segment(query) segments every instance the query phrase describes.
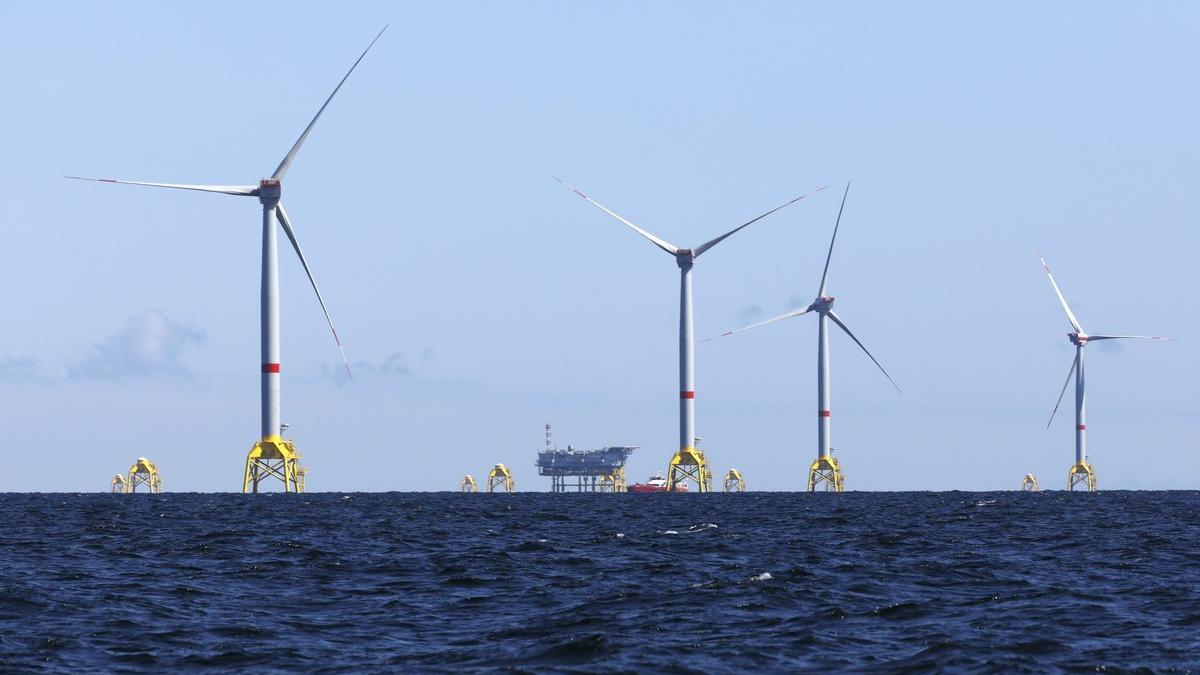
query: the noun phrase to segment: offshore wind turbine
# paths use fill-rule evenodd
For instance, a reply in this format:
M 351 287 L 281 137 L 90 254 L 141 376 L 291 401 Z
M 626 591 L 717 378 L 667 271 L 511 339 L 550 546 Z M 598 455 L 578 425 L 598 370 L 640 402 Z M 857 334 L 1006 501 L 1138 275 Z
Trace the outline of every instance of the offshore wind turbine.
M 837 458 L 831 455 L 831 417 L 830 400 L 831 388 L 828 331 L 828 322 L 832 321 L 855 342 L 899 392 L 900 388 L 883 367 L 833 310 L 835 298 L 827 295 L 828 274 L 833 250 L 850 185 L 847 183 L 831 239 L 817 297 L 810 305 L 745 327 L 725 332 L 721 336 L 726 336 L 786 319 L 814 312 L 818 315 L 817 385 L 818 411 L 818 457 L 811 463 L 807 484 L 809 492 L 820 490 L 840 492 L 844 490 L 844 481 Z
M 293 442 L 282 438 L 280 418 L 280 347 L 277 224 L 282 227 L 306 273 L 326 318 L 348 373 L 350 368 L 327 308 L 297 239 L 294 229 L 281 201 L 281 185 L 284 177 L 319 118 L 342 86 L 385 30 L 386 25 L 375 37 L 346 73 L 269 177 L 261 179 L 257 185 L 209 185 L 166 183 L 66 176 L 71 179 L 198 191 L 246 197 L 257 197 L 262 207 L 262 255 L 260 313 L 261 347 L 261 436 L 248 454 L 243 483 L 243 492 L 250 490 L 257 492 L 260 481 L 266 478 L 276 478 L 283 481 L 285 491 L 302 491 L 304 470 L 299 465 L 300 457 Z
M 1086 453 L 1085 380 L 1084 347 L 1090 342 L 1102 340 L 1133 339 L 1164 341 L 1173 341 L 1175 338 L 1152 336 L 1117 335 L 1090 335 L 1086 333 L 1070 308 L 1055 280 L 1044 257 L 1038 252 L 1044 269 L 1072 328 L 1072 332 L 1067 334 L 1069 340 L 1075 347 L 1075 356 L 1047 426 L 1049 429 L 1074 374 L 1075 380 L 1075 461 L 1068 473 L 1068 490 L 1073 490 L 1076 485 L 1085 483 L 1089 491 L 1096 491 L 1096 476 Z
M 670 461 L 668 467 L 668 491 L 675 491 L 684 480 L 694 480 L 701 492 L 712 491 L 712 478 L 704 453 L 696 447 L 695 422 L 694 347 L 691 273 L 696 259 L 704 253 L 743 228 L 805 198 L 801 195 L 754 218 L 725 233 L 694 248 L 678 247 L 636 225 L 597 202 L 578 189 L 555 177 L 553 178 L 587 201 L 647 239 L 659 248 L 673 256 L 680 271 L 679 362 L 679 448 Z

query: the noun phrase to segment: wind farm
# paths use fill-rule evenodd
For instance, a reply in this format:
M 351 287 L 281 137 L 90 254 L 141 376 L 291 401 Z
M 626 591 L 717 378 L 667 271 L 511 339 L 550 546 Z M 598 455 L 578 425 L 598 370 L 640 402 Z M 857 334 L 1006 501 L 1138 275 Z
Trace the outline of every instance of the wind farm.
M 7 3 L 0 6 L 5 77 L 0 354 L 0 660 L 4 672 L 765 672 L 1182 672 L 1198 670 L 1200 454 L 1197 450 L 1200 296 L 1196 291 L 1197 209 L 1200 3 L 1062 5 L 767 3 L 405 3 L 216 3 Z
M 956 189 L 967 180 L 939 166 L 938 181 L 918 184 L 893 157 L 880 157 L 878 135 L 843 157 L 829 135 L 806 136 L 782 110 L 732 107 L 744 140 L 718 119 L 720 152 L 637 126 L 660 118 L 632 106 L 614 118 L 588 97 L 614 87 L 511 70 L 506 77 L 446 71 L 421 81 L 396 30 L 348 23 L 329 41 L 308 33 L 251 61 L 253 42 L 239 29 L 220 37 L 230 56 L 195 68 L 207 55 L 201 42 L 135 47 L 154 80 L 134 85 L 115 61 L 76 82 L 105 103 L 88 116 L 60 100 L 62 149 L 44 154 L 48 175 L 68 197 L 64 221 L 97 224 L 69 234 L 71 284 L 55 282 L 49 297 L 66 297 L 91 279 L 104 298 L 66 309 L 45 354 L 33 354 L 33 304 L 14 314 L 12 345 L 0 355 L 0 382 L 72 383 L 123 379 L 137 419 L 113 424 L 130 432 L 87 484 L 105 486 L 139 454 L 151 456 L 169 475 L 168 488 L 298 492 L 359 485 L 339 459 L 343 447 L 358 447 L 386 470 L 359 473 L 364 487 L 458 487 L 469 473 L 483 494 L 490 468 L 503 462 L 525 491 L 564 486 L 519 457 L 531 418 L 569 420 L 584 448 L 639 447 L 628 459 L 629 484 L 659 473 L 669 491 L 719 492 L 726 471 L 736 466 L 753 490 L 839 491 L 952 487 L 1013 489 L 1027 472 L 1044 490 L 1095 488 L 1098 461 L 1108 489 L 1132 486 L 1126 459 L 1088 451 L 1087 415 L 1107 443 L 1168 445 L 1185 418 L 1168 413 L 1191 353 L 1179 348 L 1107 356 L 1149 336 L 1085 333 L 1067 296 L 1145 309 L 1130 325 L 1153 325 L 1187 343 L 1186 315 L 1163 310 L 1181 292 L 1157 257 L 1178 255 L 1163 227 L 1134 240 L 1120 235 L 1136 218 L 1126 213 L 1100 224 L 1073 255 L 1103 271 L 1070 295 L 1056 268 L 1051 289 L 1068 315 L 1073 356 L 1049 425 L 1052 429 L 1075 388 L 1075 451 L 1066 485 L 1042 445 L 1056 438 L 1035 400 L 1007 378 L 1036 383 L 1047 376 L 1040 342 L 999 343 L 989 310 L 1007 303 L 1000 289 L 1026 283 L 1021 260 L 1036 245 L 1064 251 L 1074 215 L 1095 219 L 1087 200 L 1104 182 L 1076 180 L 1061 198 L 1037 194 L 1039 217 L 950 221 L 999 191 L 975 184 L 970 199 Z M 597 209 L 671 257 L 678 276 L 669 286 L 648 252 L 597 222 Z M 224 482 L 189 460 L 243 444 Z M 143 441 L 131 452 L 127 438 L 166 438 L 170 425 L 193 429 L 191 454 Z M 1156 291 L 1144 300 L 1101 282 L 1115 266 Z M 198 194 L 255 198 L 259 205 L 253 233 L 228 205 Z M 751 330 L 813 313 L 817 354 L 794 329 Z M 132 332 L 96 328 L 148 310 L 165 319 Z M 1015 322 L 1033 326 L 1042 290 L 1023 289 Z M 1145 409 L 1116 414 L 1109 386 L 1132 392 Z M 920 444 L 934 473 L 920 474 L 897 448 Z M 539 100 L 536 83 L 559 82 L 573 93 Z M 298 286 L 310 286 L 317 303 L 285 305 Z M 489 439 L 457 450 L 452 440 L 468 430 Z M 257 180 L 227 178 L 269 157 Z M 592 206 L 577 211 L 546 174 Z M 1085 350 L 1117 370 L 1084 369 Z M 960 320 L 973 336 L 957 343 L 947 329 Z M 292 250 L 300 265 L 280 264 L 279 245 Z M 56 400 L 47 410 L 78 411 L 79 402 Z M 671 97 L 707 109 L 687 88 Z M 977 450 L 990 468 L 978 471 L 965 459 Z M 23 438 L 54 422 L 18 424 Z M 235 431 L 253 406 L 259 426 Z M 1152 377 L 1120 368 L 1141 358 Z M 365 442 L 395 428 L 394 443 Z M 839 341 L 861 356 L 836 357 Z M 18 281 L 35 271 L 13 265 Z M 330 333 L 338 354 L 321 347 Z M 616 473 L 603 480 L 623 492 Z

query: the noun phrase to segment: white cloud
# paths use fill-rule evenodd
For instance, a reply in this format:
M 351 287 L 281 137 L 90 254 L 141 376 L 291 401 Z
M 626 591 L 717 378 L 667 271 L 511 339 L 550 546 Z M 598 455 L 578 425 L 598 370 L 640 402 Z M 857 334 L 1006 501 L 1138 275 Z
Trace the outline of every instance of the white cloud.
M 206 333 L 197 327 L 174 322 L 160 310 L 150 309 L 128 318 L 124 329 L 110 336 L 93 347 L 92 353 L 67 369 L 70 379 L 95 380 L 118 380 L 151 377 L 190 378 L 190 372 L 180 358 L 188 347 L 203 344 L 206 340 Z
M 0 357 L 0 383 L 36 383 L 47 382 L 53 379 L 50 374 L 39 361 L 25 356 L 17 356 L 5 355 Z

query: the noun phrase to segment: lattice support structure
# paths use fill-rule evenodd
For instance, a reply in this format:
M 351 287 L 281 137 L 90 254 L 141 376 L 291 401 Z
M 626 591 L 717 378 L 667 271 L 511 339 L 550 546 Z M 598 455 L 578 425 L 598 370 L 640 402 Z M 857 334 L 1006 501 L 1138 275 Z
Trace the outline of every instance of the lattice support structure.
M 487 489 L 488 493 L 500 491 L 510 493 L 515 491 L 515 480 L 509 469 L 503 464 L 496 464 L 488 474 Z
M 808 492 L 822 491 L 829 492 L 842 492 L 844 488 L 844 478 L 837 459 L 833 456 L 817 457 L 810 466 L 808 481 Z
M 1037 479 L 1033 474 L 1026 474 L 1023 479 L 1021 485 L 1021 490 L 1024 492 L 1038 492 L 1039 490 Z
M 257 442 L 247 455 L 242 492 L 258 493 L 261 484 L 265 481 L 277 480 L 283 483 L 284 492 L 303 493 L 307 470 L 300 465 L 301 457 L 297 451 L 293 442 L 277 435 Z
M 123 494 L 127 492 L 127 482 L 125 476 L 122 474 L 116 474 L 112 479 L 110 485 L 110 491 L 115 494 Z
M 1077 485 L 1085 485 L 1088 492 L 1096 492 L 1096 477 L 1094 471 L 1088 462 L 1082 461 L 1072 466 L 1068 473 L 1068 491 L 1074 491 Z
M 139 486 L 144 486 L 148 492 L 156 494 L 161 492 L 161 478 L 155 463 L 142 456 L 133 464 L 129 470 L 125 488 L 127 493 L 136 493 Z
M 466 493 L 471 493 L 478 492 L 478 487 L 474 478 L 469 474 L 464 476 L 460 482 L 460 491 Z
M 672 492 L 676 491 L 677 486 L 684 485 L 688 482 L 696 482 L 698 492 L 712 492 L 712 477 L 704 452 L 694 447 L 689 447 L 677 451 L 668 464 L 667 481 L 668 491 Z
M 617 493 L 627 492 L 627 486 L 626 475 L 624 467 L 619 467 L 609 474 L 600 476 L 597 490 L 598 492 Z
M 725 476 L 723 482 L 723 488 L 724 492 L 744 492 L 746 489 L 746 483 L 741 473 L 736 469 L 730 469 Z

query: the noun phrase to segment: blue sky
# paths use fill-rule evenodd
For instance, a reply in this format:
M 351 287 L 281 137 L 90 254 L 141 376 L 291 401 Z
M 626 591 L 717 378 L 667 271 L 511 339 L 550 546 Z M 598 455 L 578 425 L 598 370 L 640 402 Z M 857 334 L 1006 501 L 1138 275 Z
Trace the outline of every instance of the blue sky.
M 5 84 L 1 272 L 7 319 L 0 337 L 0 490 L 98 490 L 141 454 L 159 461 L 167 490 L 235 490 L 258 427 L 259 205 L 232 197 L 62 181 L 64 173 L 174 182 L 246 183 L 270 173 L 337 80 L 382 24 L 392 25 L 325 114 L 288 175 L 283 198 L 359 377 L 347 383 L 318 306 L 294 256 L 282 250 L 283 416 L 311 468 L 311 490 L 440 490 L 502 461 L 515 468 L 519 489 L 549 489 L 532 467 L 546 421 L 564 446 L 641 445 L 630 461 L 631 478 L 661 469 L 676 448 L 678 273 L 671 259 L 553 182 L 554 172 L 630 219 L 678 245 L 696 245 L 795 195 L 827 183 L 835 187 L 748 228 L 701 258 L 695 271 L 696 333 L 704 337 L 812 300 L 843 182 L 854 180 L 829 278 L 839 313 L 905 389 L 900 397 L 846 338 L 832 336 L 834 437 L 851 489 L 1013 489 L 1027 471 L 1058 489 L 1073 458 L 1070 416 L 1044 426 L 1072 357 L 1067 325 L 1033 251 L 1041 248 L 1087 330 L 1172 335 L 1178 342 L 1092 346 L 1088 361 L 1090 453 L 1102 488 L 1197 488 L 1197 297 L 1194 265 L 1200 88 L 1194 76 L 1200 8 L 1188 3 L 1002 3 L 557 3 L 143 3 L 10 3 L 0 6 L 0 66 Z M 716 471 L 739 467 L 752 489 L 800 489 L 815 448 L 815 321 L 807 316 L 697 347 L 697 429 Z

